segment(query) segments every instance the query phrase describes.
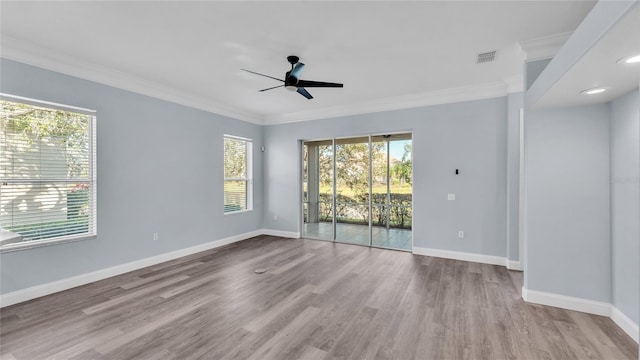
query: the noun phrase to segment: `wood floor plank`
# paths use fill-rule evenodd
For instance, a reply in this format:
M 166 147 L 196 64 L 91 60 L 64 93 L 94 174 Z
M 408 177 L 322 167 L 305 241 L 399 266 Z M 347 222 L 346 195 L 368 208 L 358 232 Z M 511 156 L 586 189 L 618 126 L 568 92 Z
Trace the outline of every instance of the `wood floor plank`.
M 0 359 L 58 359 L 278 359 L 330 360 L 335 359 L 537 359 L 580 360 L 585 359 L 638 360 L 638 345 L 608 318 L 527 303 L 521 299 L 522 273 L 497 266 L 413 255 L 409 253 L 327 242 L 266 236 L 259 237 L 170 261 L 20 304 L 0 309 Z M 265 274 L 256 274 L 253 270 L 259 267 L 268 269 Z
M 255 360 L 283 358 L 288 346 L 306 332 L 309 332 L 312 326 L 318 326 L 314 324 L 316 318 L 320 314 L 321 310 L 315 307 L 310 306 L 306 308 L 297 316 L 284 328 L 278 332 L 252 354 L 247 360 Z
M 164 316 L 140 325 L 140 326 L 133 330 L 125 333 L 110 340 L 102 343 L 94 348 L 97 352 L 105 355 L 110 352 L 118 350 L 126 344 L 135 340 L 140 337 L 145 335 L 154 330 L 171 323 L 202 306 L 203 306 L 212 301 L 208 296 L 182 305 L 180 308 L 170 311 Z
M 326 352 L 319 349 L 313 347 L 305 346 L 304 350 L 299 358 L 299 359 L 312 360 L 320 360 L 324 359 L 327 355 L 327 353 Z
M 177 274 L 181 273 L 192 268 L 200 266 L 205 263 L 197 261 L 176 268 L 168 271 L 163 271 L 158 273 L 151 276 L 140 277 L 140 278 L 129 283 L 124 284 L 119 287 L 126 290 L 130 289 L 161 279 Z
M 296 304 L 297 302 L 304 301 L 306 297 L 310 296 L 314 287 L 314 286 L 307 284 L 290 294 L 284 299 L 274 306 L 256 317 L 243 328 L 252 332 L 258 332 L 265 326 L 283 313 L 288 308 Z
M 145 287 L 107 301 L 102 302 L 82 310 L 85 314 L 90 315 L 122 304 L 128 301 L 142 297 L 147 296 L 151 293 L 155 292 L 160 289 L 164 288 L 190 278 L 188 277 L 190 276 L 182 275 L 177 277 L 173 277 L 157 283 L 151 286 Z
M 608 335 L 608 336 L 614 344 L 613 346 L 624 354 L 624 358 L 633 358 L 637 353 L 638 349 L 636 344 L 632 342 L 627 341 L 628 337 L 621 328 L 614 323 L 609 319 L 605 317 L 596 317 L 592 319 L 597 324 L 599 329 Z

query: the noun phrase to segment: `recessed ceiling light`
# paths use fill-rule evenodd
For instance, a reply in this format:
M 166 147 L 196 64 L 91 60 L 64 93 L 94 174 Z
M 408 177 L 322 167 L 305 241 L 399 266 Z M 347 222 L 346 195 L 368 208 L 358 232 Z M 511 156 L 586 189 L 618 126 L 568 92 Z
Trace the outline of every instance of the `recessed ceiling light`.
M 580 94 L 591 95 L 599 94 L 604 92 L 609 88 L 601 87 L 596 87 L 598 88 L 593 88 L 587 89 L 580 91 Z
M 617 61 L 618 63 L 629 64 L 633 64 L 640 63 L 640 54 L 635 54 L 637 55 L 633 55 L 622 58 Z

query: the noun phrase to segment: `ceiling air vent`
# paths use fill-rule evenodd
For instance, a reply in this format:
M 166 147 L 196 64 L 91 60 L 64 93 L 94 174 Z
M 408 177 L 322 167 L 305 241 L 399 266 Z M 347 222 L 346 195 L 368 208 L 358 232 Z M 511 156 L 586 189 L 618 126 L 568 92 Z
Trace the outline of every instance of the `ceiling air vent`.
M 495 61 L 496 51 L 489 51 L 491 52 L 486 52 L 478 54 L 477 59 L 477 64 Z

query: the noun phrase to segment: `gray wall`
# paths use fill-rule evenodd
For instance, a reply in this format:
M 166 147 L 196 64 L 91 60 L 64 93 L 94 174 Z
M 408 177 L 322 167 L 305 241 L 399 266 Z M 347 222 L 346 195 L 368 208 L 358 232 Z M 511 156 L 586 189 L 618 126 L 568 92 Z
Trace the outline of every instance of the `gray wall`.
M 640 253 L 640 225 L 638 221 L 640 217 L 640 145 L 640 93 L 636 90 L 611 102 L 611 218 L 612 274 L 612 303 L 638 325 L 640 320 L 638 304 L 640 303 L 640 291 L 638 282 L 629 280 L 639 277 L 640 271 L 640 262 L 638 254 Z
M 520 156 L 520 111 L 523 107 L 524 97 L 522 92 L 512 93 L 508 95 L 507 123 L 507 230 L 507 259 L 515 261 L 520 261 L 519 226 L 519 194 L 520 188 L 519 184 Z
M 544 70 L 551 61 L 551 59 L 541 59 L 543 60 L 538 60 L 527 62 L 525 64 L 525 79 L 526 89 L 529 89 L 531 86 Z
M 525 285 L 529 290 L 533 290 L 605 302 L 611 302 L 611 269 L 609 201 L 609 110 L 607 104 L 539 111 L 528 111 L 525 115 L 525 129 L 527 220 L 525 271 Z
M 262 154 L 259 149 L 262 142 L 262 128 L 258 126 L 53 72 L 2 59 L 0 92 L 97 110 L 97 127 L 98 237 L 95 239 L 0 254 L 1 282 L 0 293 L 4 294 L 21 289 L 176 250 L 259 229 L 262 224 Z M 223 216 L 223 137 L 225 133 L 254 139 L 254 212 Z M 159 241 L 152 241 L 153 232 L 159 232 Z
M 295 232 L 300 231 L 300 165 L 299 140 L 308 140 L 403 131 L 413 131 L 414 210 L 414 246 L 506 257 L 506 165 L 507 97 L 491 99 L 411 109 L 269 126 L 265 127 L 264 140 L 266 148 L 264 170 L 265 228 Z M 447 193 L 456 193 L 456 201 L 447 201 Z M 465 239 L 457 239 L 457 230 L 465 230 Z M 460 169 L 460 175 L 454 175 L 455 169 Z

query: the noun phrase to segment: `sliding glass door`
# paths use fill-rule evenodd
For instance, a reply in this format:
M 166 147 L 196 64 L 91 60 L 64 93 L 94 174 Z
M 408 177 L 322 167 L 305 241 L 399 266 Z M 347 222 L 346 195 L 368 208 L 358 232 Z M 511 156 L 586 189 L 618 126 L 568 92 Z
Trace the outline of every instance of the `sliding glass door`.
M 397 249 L 411 249 L 412 245 L 411 227 L 412 223 L 412 153 L 411 134 L 372 136 L 372 169 L 372 245 L 378 247 L 385 247 Z
M 369 246 L 370 242 L 369 230 L 369 183 L 369 169 L 370 165 L 369 158 L 369 137 L 342 139 L 335 139 L 336 174 L 335 178 L 336 188 L 335 194 L 336 214 L 336 241 Z
M 333 140 L 309 142 L 303 144 L 303 215 L 304 219 L 303 224 L 303 234 L 307 237 L 318 239 L 333 241 L 335 232 L 333 220 L 334 216 L 333 191 L 334 177 Z
M 412 174 L 411 134 L 401 134 L 381 135 L 303 142 L 303 237 L 369 246 L 407 250 L 411 250 L 412 244 L 411 230 Z

